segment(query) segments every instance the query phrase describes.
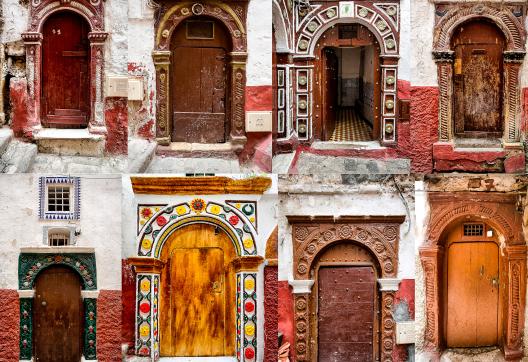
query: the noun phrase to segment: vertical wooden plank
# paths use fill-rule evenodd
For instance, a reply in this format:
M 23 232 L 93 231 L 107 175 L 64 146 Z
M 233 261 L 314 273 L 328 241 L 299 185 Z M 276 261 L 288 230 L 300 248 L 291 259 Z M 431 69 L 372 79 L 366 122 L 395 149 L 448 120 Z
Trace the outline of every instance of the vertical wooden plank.
M 497 244 L 490 242 L 477 242 L 477 247 L 473 249 L 472 254 L 477 254 L 474 258 L 477 262 L 476 266 L 479 271 L 479 278 L 477 279 L 476 316 L 476 346 L 492 346 L 498 344 L 498 311 L 499 293 L 498 280 L 499 276 L 498 249 Z M 498 283 L 493 283 L 495 279 Z
M 34 340 L 36 361 L 43 362 L 72 361 L 80 361 L 81 355 L 81 343 L 82 313 L 80 292 L 81 288 L 79 277 L 72 271 L 65 267 L 52 267 L 42 272 L 37 279 L 34 305 L 35 335 Z

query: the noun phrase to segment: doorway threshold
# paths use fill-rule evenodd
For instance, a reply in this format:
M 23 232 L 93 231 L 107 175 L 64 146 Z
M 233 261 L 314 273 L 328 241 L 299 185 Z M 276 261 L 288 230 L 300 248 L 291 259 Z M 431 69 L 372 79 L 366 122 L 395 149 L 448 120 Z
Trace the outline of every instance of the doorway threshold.
M 503 151 L 501 139 L 496 139 L 474 138 L 454 138 L 454 148 L 456 151 L 477 152 L 484 152 Z
M 335 141 L 316 141 L 312 143 L 311 148 L 315 149 L 324 150 L 330 150 L 353 149 L 368 149 L 377 150 L 386 149 L 386 147 L 380 145 L 379 141 L 353 141 L 355 142 L 347 141 L 341 141 L 343 142 Z
M 162 357 L 158 360 L 160 361 L 165 362 L 236 362 L 236 357 L 228 356 L 221 356 L 219 357 Z

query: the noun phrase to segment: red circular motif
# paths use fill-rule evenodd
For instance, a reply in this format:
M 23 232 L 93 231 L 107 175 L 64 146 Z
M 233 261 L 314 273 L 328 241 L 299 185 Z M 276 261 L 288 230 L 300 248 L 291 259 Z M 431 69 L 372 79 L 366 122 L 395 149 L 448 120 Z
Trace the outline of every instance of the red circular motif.
M 229 222 L 233 225 L 239 224 L 238 223 L 239 221 L 239 217 L 235 215 L 234 215 L 229 218 Z
M 250 313 L 254 311 L 254 304 L 251 302 L 246 302 L 245 305 L 245 310 Z
M 150 305 L 147 303 L 142 303 L 140 306 L 140 311 L 143 313 L 148 313 L 150 310 Z
M 247 359 L 251 359 L 253 358 L 255 354 L 253 349 L 252 348 L 248 348 L 246 349 L 245 350 L 245 356 Z
M 200 199 L 194 199 L 196 200 L 192 200 L 191 205 L 192 208 L 196 211 L 202 211 L 205 207 L 204 201 Z
M 160 226 L 164 226 L 167 222 L 166 218 L 162 216 L 159 216 L 156 220 L 157 224 Z
M 143 218 L 147 218 L 149 217 L 153 214 L 151 209 L 149 208 L 145 208 L 143 209 L 142 209 L 141 213 Z

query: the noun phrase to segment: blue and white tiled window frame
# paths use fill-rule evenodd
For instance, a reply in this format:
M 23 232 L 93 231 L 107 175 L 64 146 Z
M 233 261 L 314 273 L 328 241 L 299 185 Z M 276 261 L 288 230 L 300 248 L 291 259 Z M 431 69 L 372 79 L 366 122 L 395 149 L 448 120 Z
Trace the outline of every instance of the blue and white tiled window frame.
M 39 218 L 49 220 L 80 220 L 80 177 L 62 176 L 58 177 L 39 177 Z M 73 196 L 73 200 L 71 200 L 72 210 L 65 212 L 47 211 L 47 193 L 48 185 L 67 185 L 71 186 L 71 195 Z

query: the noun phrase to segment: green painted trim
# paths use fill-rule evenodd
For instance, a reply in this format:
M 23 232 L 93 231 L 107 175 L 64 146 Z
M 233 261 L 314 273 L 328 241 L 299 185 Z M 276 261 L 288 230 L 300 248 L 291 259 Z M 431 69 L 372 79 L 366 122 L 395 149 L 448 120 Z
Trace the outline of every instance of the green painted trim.
M 83 354 L 86 360 L 96 360 L 96 323 L 97 303 L 97 299 L 93 298 L 85 298 L 83 302 L 84 302 L 84 321 L 83 350 Z
M 20 358 L 22 360 L 31 360 L 32 356 L 32 343 L 33 327 L 32 308 L 33 298 L 21 298 L 20 301 Z

